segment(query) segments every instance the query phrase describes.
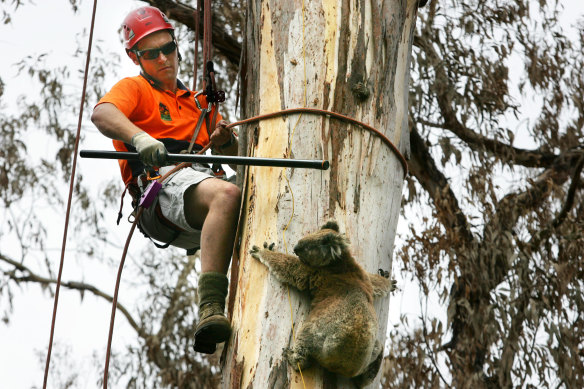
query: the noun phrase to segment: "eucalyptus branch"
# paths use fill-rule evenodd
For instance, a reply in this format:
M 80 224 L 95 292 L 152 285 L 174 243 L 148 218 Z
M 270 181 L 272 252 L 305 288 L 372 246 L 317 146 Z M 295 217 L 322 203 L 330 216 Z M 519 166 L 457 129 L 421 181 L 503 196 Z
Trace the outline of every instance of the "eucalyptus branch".
M 496 216 L 488 223 L 493 228 L 503 232 L 503 226 L 506 226 L 505 230 L 510 231 L 516 223 L 519 217 L 540 206 L 543 201 L 547 198 L 547 191 L 554 185 L 556 186 L 564 184 L 572 175 L 572 180 L 566 201 L 561 211 L 551 224 L 550 228 L 543 228 L 544 233 L 554 227 L 559 226 L 567 213 L 572 208 L 575 192 L 579 185 L 580 174 L 584 165 L 584 150 L 575 149 L 566 152 L 557 157 L 552 166 L 541 173 L 532 183 L 531 187 L 520 193 L 511 193 L 505 196 L 499 203 L 496 208 Z M 566 172 L 574 169 L 571 175 Z
M 195 266 L 196 258 L 193 254 L 187 257 L 187 260 L 178 278 L 172 294 L 169 298 L 169 303 L 161 321 L 161 327 L 157 334 L 161 338 L 172 331 L 172 326 L 173 324 L 171 320 L 175 315 L 178 308 L 177 306 L 184 292 L 184 288 L 188 283 L 187 278 L 192 272 Z
M 464 214 L 460 208 L 458 201 L 446 178 L 438 168 L 430 154 L 428 149 L 414 126 L 410 131 L 411 155 L 409 163 L 410 171 L 424 188 L 432 199 L 435 206 L 438 211 L 438 216 L 446 231 L 450 231 L 456 234 L 458 238 L 462 237 L 467 245 L 471 243 L 473 239 L 469 226 Z
M 540 326 L 541 320 L 541 318 L 538 318 L 537 321 L 534 326 L 534 332 L 531 343 L 530 350 L 527 354 L 529 357 L 531 359 L 535 351 L 536 342 L 537 338 L 537 334 Z M 523 373 L 522 383 L 526 382 L 527 378 L 527 371 L 526 369 Z
M 576 190 L 579 186 L 580 182 L 580 177 L 582 170 L 584 166 L 584 153 L 578 161 L 575 169 L 572 175 L 572 179 L 567 195 L 566 200 L 562 208 L 559 213 L 553 221 L 551 225 L 555 228 L 559 227 L 565 219 L 568 213 L 573 207 Z
M 455 105 L 450 94 L 455 88 L 453 84 L 450 80 L 444 66 L 444 62 L 431 43 L 433 40 L 416 36 L 414 39 L 414 44 L 425 52 L 430 64 L 436 73 L 433 85 L 436 91 L 436 98 L 444 122 L 440 126 L 447 129 L 464 141 L 473 151 L 487 151 L 504 162 L 511 163 L 528 167 L 548 167 L 554 160 L 557 156 L 552 153 L 541 150 L 528 150 L 514 147 L 505 143 L 492 139 L 477 133 L 464 125 L 459 121 L 456 114 Z
M 421 124 L 425 126 L 442 129 L 449 129 L 444 125 L 446 124 L 440 123 L 430 122 L 430 121 L 419 118 L 417 118 L 416 121 L 416 123 Z
M 447 387 L 452 386 L 446 380 L 442 374 L 437 364 L 435 355 L 428 341 L 427 336 L 427 331 L 425 323 L 426 322 L 427 314 L 428 300 L 428 296 L 426 296 L 426 301 L 425 308 L 420 307 L 422 312 L 426 312 L 422 314 L 422 332 L 425 344 L 429 353 L 430 360 L 440 379 Z
M 499 383 L 501 387 L 505 388 L 511 386 L 513 383 L 511 379 L 511 371 L 513 366 L 513 362 L 517 353 L 518 349 L 517 345 L 519 337 L 523 332 L 525 317 L 524 311 L 529 303 L 530 293 L 529 291 L 524 291 L 516 306 L 516 314 L 512 315 L 511 324 L 507 333 L 507 337 L 503 343 L 503 347 L 500 358 L 501 362 L 499 367 L 500 371 L 498 375 L 500 381 L 502 377 L 504 381 Z
M 166 14 L 170 18 L 186 26 L 195 32 L 195 18 L 198 16 L 200 19 L 200 25 L 203 26 L 203 17 L 202 13 L 197 15 L 197 10 L 187 5 L 171 0 L 143 0 L 147 3 L 158 8 Z M 238 67 L 242 49 L 241 45 L 237 40 L 227 33 L 223 25 L 218 22 L 216 18 L 212 18 L 212 25 L 213 46 L 233 65 Z M 200 36 L 202 39 L 203 28 L 200 28 Z
M 22 221 L 19 221 L 17 217 L 15 216 L 12 208 L 8 207 L 8 213 L 12 221 L 13 229 L 14 233 L 15 233 L 20 247 L 21 257 L 22 258 L 26 257 L 27 247 L 22 243 L 24 242 L 23 233 L 24 227 L 26 223 Z M 26 218 L 30 218 L 30 212 L 32 211 L 32 206 L 29 212 L 29 216 Z
M 1 272 L 17 283 L 22 282 L 30 282 L 45 285 L 49 285 L 58 283 L 55 279 L 43 277 L 34 272 L 26 266 L 9 258 L 4 255 L 0 254 L 0 261 L 7 263 L 14 268 L 11 270 L 4 270 Z M 88 291 L 99 297 L 104 299 L 111 303 L 113 301 L 113 297 L 94 286 L 83 282 L 67 281 L 69 282 L 61 282 L 62 286 L 73 290 L 77 290 L 82 293 Z M 148 335 L 143 328 L 139 326 L 133 318 L 130 312 L 122 304 L 118 302 L 117 307 L 124 315 L 131 326 L 138 334 L 141 338 L 146 338 Z M 21 276 L 16 274 L 18 271 L 26 274 Z
M 547 169 L 536 178 L 528 189 L 522 192 L 508 193 L 496 206 L 495 215 L 486 223 L 478 260 L 484 267 L 480 272 L 482 277 L 488 278 L 478 285 L 473 281 L 476 277 L 476 270 L 472 273 L 463 273 L 452 289 L 450 304 L 455 304 L 455 311 L 451 323 L 453 330 L 453 335 L 449 345 L 456 345 L 460 334 L 464 328 L 469 332 L 465 311 L 458 306 L 459 299 L 471 300 L 475 307 L 490 303 L 490 293 L 503 281 L 509 270 L 510 266 L 508 259 L 504 254 L 513 252 L 512 242 L 509 238 L 519 218 L 542 204 L 553 185 L 561 185 L 570 177 L 565 173 L 567 166 L 576 166 L 575 162 L 580 160 L 582 151 L 572 150 L 559 156 L 551 167 Z M 541 238 L 536 238 L 532 244 L 532 249 L 541 243 Z M 464 285 L 475 285 L 471 290 L 470 295 L 465 289 Z M 477 349 L 476 353 L 484 353 Z

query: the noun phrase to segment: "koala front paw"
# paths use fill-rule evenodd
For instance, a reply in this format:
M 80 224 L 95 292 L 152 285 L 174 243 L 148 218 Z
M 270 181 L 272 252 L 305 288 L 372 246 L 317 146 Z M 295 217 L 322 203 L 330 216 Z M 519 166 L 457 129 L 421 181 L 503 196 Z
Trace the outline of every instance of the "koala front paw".
M 251 250 L 250 251 L 251 256 L 254 258 L 258 260 L 260 260 L 260 249 L 258 246 L 254 245 L 253 245 Z
M 391 281 L 391 287 L 390 292 L 394 293 L 397 289 L 397 280 L 393 279 Z
M 390 275 L 389 271 L 384 270 L 380 268 L 379 270 L 378 268 L 378 274 L 385 278 L 389 278 L 390 276 Z
M 264 242 L 264 248 L 271 251 L 274 251 L 275 244 L 274 242 L 268 245 L 268 243 L 266 242 Z

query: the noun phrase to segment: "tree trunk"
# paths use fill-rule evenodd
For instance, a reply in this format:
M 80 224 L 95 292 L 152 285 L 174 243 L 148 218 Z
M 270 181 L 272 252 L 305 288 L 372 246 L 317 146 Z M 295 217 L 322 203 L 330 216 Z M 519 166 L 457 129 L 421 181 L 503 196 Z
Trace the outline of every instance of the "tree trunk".
M 303 114 L 266 120 L 240 129 L 243 151 L 256 156 L 330 160 L 331 168 L 326 171 L 261 167 L 248 168 L 244 180 L 246 200 L 240 224 L 239 260 L 233 262 L 230 300 L 233 335 L 223 357 L 223 384 L 225 388 L 305 388 L 350 387 L 346 379 L 324 371 L 318 365 L 303 372 L 303 378 L 289 367 L 282 354 L 283 348 L 294 345 L 292 326 L 298 332 L 309 307 L 309 296 L 279 282 L 269 274 L 267 268 L 249 255 L 251 246 L 275 241 L 278 250 L 291 252 L 294 245 L 303 235 L 316 230 L 328 220 L 335 219 L 351 241 L 353 254 L 367 271 L 375 273 L 378 269 L 391 270 L 393 245 L 400 208 L 404 169 L 397 156 L 379 137 L 363 128 L 325 117 Z M 354 1 L 265 1 L 249 0 L 242 66 L 243 113 L 245 117 L 305 106 L 333 111 L 369 124 L 384 134 L 404 153 L 409 152 L 409 136 L 407 130 L 407 103 L 410 53 L 417 7 L 417 0 L 384 2 Z M 390 298 L 383 298 L 375 302 L 380 324 L 378 339 L 384 344 Z

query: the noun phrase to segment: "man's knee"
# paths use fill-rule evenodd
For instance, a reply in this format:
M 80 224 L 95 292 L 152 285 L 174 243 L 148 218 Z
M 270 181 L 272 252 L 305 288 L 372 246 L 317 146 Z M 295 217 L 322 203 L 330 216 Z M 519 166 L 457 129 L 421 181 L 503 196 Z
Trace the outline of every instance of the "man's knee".
M 240 188 L 233 184 L 229 184 L 225 186 L 222 190 L 223 201 L 222 201 L 224 205 L 228 206 L 238 211 L 240 205 L 241 199 L 241 192 Z

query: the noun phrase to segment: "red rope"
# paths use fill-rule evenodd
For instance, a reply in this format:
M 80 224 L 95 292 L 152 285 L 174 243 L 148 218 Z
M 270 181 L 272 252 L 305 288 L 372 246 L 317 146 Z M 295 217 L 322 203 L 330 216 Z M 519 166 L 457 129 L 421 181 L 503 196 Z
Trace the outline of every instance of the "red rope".
M 143 207 L 140 207 L 133 222 L 125 244 L 124 249 L 120 263 L 117 276 L 114 294 L 112 302 L 112 308 L 108 338 L 104 373 L 103 388 L 107 389 L 109 370 L 109 364 L 111 352 L 111 348 L 115 315 L 117 308 L 117 304 L 119 288 L 122 272 L 130 241 L 139 219 L 144 209 Z
M 52 349 L 54 334 L 59 295 L 64 259 L 67 237 L 70 213 L 75 176 L 80 135 L 86 91 L 92 43 L 96 12 L 97 0 L 94 0 L 89 39 L 84 76 L 82 93 L 75 144 L 74 148 L 73 159 L 68 199 L 62 245 L 61 255 L 54 300 L 52 319 L 49 344 L 46 361 L 43 384 L 43 388 L 46 389 Z
M 210 60 L 211 56 L 212 44 L 212 29 L 211 4 L 211 0 L 204 0 L 204 5 L 203 38 L 203 69 L 206 69 L 206 63 Z
M 304 113 L 328 116 L 356 125 L 360 126 L 377 135 L 393 152 L 401 163 L 404 170 L 404 177 L 408 175 L 408 166 L 407 161 L 396 146 L 382 133 L 380 131 L 369 125 L 347 116 L 335 112 L 313 108 L 291 108 L 293 109 L 288 109 L 260 115 L 239 121 L 231 123 L 226 128 L 231 128 L 245 124 L 281 116 L 299 113 Z
M 193 13 L 195 18 L 195 39 L 194 62 L 192 90 L 196 92 L 197 88 L 198 56 L 199 32 L 200 34 L 200 9 L 197 4 L 197 10 Z

